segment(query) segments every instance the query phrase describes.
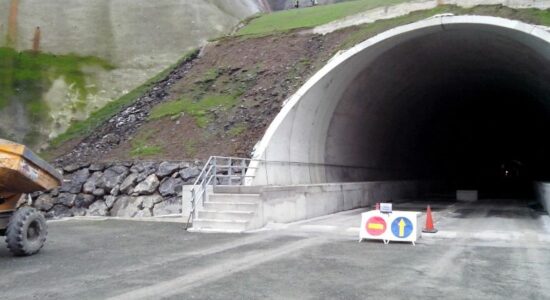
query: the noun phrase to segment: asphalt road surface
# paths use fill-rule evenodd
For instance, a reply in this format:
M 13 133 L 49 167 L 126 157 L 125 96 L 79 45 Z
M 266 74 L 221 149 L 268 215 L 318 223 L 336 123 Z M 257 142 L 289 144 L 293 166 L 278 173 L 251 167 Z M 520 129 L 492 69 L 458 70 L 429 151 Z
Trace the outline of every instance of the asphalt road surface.
M 160 299 L 367 299 L 550 299 L 550 221 L 548 216 L 513 202 L 484 201 L 476 204 L 441 203 L 434 205 L 436 224 L 440 230 L 438 234 L 423 237 L 415 246 L 405 243 L 356 242 L 361 209 L 288 225 L 270 225 L 270 229 L 244 234 L 206 234 L 185 232 L 179 223 L 108 220 L 96 221 L 77 220 L 51 223 L 47 246 L 36 256 L 15 259 L 0 242 L 0 299 Z M 399 209 L 420 210 L 426 203 L 413 202 L 397 205 Z

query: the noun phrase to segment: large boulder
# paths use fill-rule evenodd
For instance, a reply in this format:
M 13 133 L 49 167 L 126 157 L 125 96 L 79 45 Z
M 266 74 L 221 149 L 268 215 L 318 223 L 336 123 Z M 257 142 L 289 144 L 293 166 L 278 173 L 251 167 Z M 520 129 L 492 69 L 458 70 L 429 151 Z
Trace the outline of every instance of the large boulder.
M 150 175 L 156 172 L 157 170 L 156 164 L 153 162 L 142 162 L 134 164 L 130 170 L 133 173 L 138 173 L 137 182 L 141 182 L 142 181 Z
M 72 209 L 71 207 L 71 212 L 75 217 L 78 216 L 84 216 L 86 214 L 87 210 L 87 209 L 82 207 L 78 208 L 77 207 L 73 207 Z
M 113 189 L 111 189 L 110 195 L 114 196 L 118 196 L 120 192 L 120 185 L 116 185 Z
M 108 208 L 104 201 L 102 200 L 98 200 L 89 206 L 87 213 L 88 216 L 107 216 L 108 214 Z
M 74 206 L 76 198 L 76 196 L 75 194 L 67 193 L 60 193 L 56 200 L 56 203 L 62 204 L 67 207 L 71 207 Z
M 141 203 L 142 199 L 139 197 L 122 196 L 117 199 L 110 211 L 111 216 L 124 217 L 134 217 L 141 208 Z
M 83 194 L 78 194 L 75 199 L 74 203 L 74 207 L 77 208 L 87 208 L 95 201 L 95 197 L 93 195 Z
M 128 173 L 128 168 L 120 165 L 116 165 L 105 170 L 104 174 L 98 182 L 98 187 L 103 188 L 106 192 L 110 193 L 113 188 L 121 183 L 126 177 Z
M 88 194 L 92 194 L 97 188 L 98 181 L 99 181 L 103 174 L 102 172 L 94 172 L 83 185 L 83 192 Z
M 129 194 L 131 193 L 136 182 L 137 182 L 138 174 L 134 173 L 130 173 L 122 183 L 121 182 L 120 188 L 120 192 L 127 194 Z
M 166 199 L 166 200 L 156 204 L 153 209 L 153 215 L 156 216 L 165 215 L 180 214 L 182 211 L 182 202 L 180 197 L 171 197 L 173 198 Z
M 142 204 L 143 209 L 144 208 L 148 208 L 150 209 L 154 207 L 154 205 L 163 201 L 163 197 L 159 195 L 152 195 L 148 196 L 143 196 L 137 197 L 142 199 L 139 200 Z
M 181 177 L 184 181 L 188 181 L 197 177 L 200 173 L 200 172 L 199 168 L 195 167 L 190 167 L 180 171 L 179 173 Z
M 63 205 L 59 204 L 55 204 L 52 209 L 47 213 L 47 217 L 53 218 L 57 218 L 72 217 L 73 215 L 72 211 L 67 207 Z
M 104 199 L 105 203 L 110 210 L 113 206 L 117 199 L 117 197 L 115 196 L 106 196 Z
M 75 194 L 80 192 L 82 190 L 83 184 L 87 181 L 90 176 L 90 171 L 86 168 L 79 170 L 72 174 L 68 182 L 64 182 L 60 189 L 60 192 L 66 192 Z
M 64 172 L 71 173 L 79 169 L 80 167 L 79 165 L 75 164 L 70 164 L 66 166 L 63 169 Z
M 162 178 L 171 175 L 177 170 L 180 168 L 180 163 L 170 162 L 163 162 L 159 164 L 158 171 L 157 170 L 156 175 L 160 178 Z
M 89 166 L 89 170 L 93 172 L 99 171 L 103 171 L 106 167 L 105 164 L 101 163 L 94 163 Z
M 42 194 L 35 200 L 33 206 L 39 210 L 43 211 L 47 211 L 51 209 L 54 205 L 55 199 L 48 194 Z
M 152 213 L 150 209 L 149 208 L 145 208 L 142 210 L 138 211 L 134 217 L 137 218 L 152 217 Z
M 96 188 L 92 193 L 94 196 L 101 197 L 105 195 L 105 190 L 100 188 Z
M 133 173 L 142 173 L 147 171 L 148 170 L 155 170 L 154 173 L 156 170 L 156 165 L 155 162 L 136 162 L 130 169 L 130 171 Z
M 173 196 L 177 195 L 181 195 L 182 187 L 184 184 L 183 180 L 179 178 L 165 178 L 160 185 L 159 190 L 160 194 L 165 197 Z
M 53 206 L 55 202 L 55 199 L 51 196 L 47 194 L 43 194 L 37 197 L 33 205 L 37 209 L 39 210 L 46 211 L 50 210 Z
M 150 174 L 146 179 L 141 182 L 134 188 L 133 193 L 135 195 L 146 195 L 153 194 L 156 190 L 160 184 L 158 179 L 156 175 L 154 174 Z

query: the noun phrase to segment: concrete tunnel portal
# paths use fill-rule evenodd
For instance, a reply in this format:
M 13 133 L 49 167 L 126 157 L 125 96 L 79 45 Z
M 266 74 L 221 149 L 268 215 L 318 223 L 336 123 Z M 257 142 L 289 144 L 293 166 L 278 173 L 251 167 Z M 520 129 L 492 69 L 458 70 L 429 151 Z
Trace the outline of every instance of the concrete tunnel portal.
M 550 129 L 550 34 L 541 28 L 512 20 L 482 16 L 441 16 L 396 28 L 376 36 L 333 58 L 292 97 L 288 100 L 255 149 L 256 166 L 254 183 L 275 185 L 344 182 L 417 180 L 443 180 L 453 189 L 477 189 L 488 197 L 530 197 L 532 181 L 550 178 L 550 140 L 546 137 Z

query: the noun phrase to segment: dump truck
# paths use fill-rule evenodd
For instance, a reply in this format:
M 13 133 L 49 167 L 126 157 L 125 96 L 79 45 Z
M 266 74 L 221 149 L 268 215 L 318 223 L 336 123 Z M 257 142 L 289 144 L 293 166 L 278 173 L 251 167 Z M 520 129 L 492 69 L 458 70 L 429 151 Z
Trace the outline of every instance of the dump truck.
M 44 215 L 36 209 L 30 206 L 18 206 L 22 200 L 27 199 L 30 193 L 49 190 L 62 185 L 62 175 L 46 162 L 33 153 L 30 149 L 23 145 L 6 140 L 0 139 L 0 236 L 4 236 L 9 249 L 15 256 L 27 256 L 37 253 L 43 246 L 46 240 L 47 232 L 47 225 Z

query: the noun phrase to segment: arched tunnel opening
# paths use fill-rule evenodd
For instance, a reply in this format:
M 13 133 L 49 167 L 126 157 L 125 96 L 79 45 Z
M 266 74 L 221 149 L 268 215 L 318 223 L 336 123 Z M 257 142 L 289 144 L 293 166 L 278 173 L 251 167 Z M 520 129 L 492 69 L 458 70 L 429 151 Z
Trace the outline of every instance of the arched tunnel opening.
M 534 199 L 533 182 L 550 180 L 550 143 L 546 137 L 550 129 L 550 33 L 531 25 L 501 18 L 472 16 L 456 16 L 429 19 L 394 29 L 373 38 L 334 58 L 291 98 L 274 121 L 257 147 L 255 157 L 264 161 L 289 162 L 285 165 L 259 163 L 255 184 L 305 184 L 341 182 L 406 181 L 441 182 L 448 193 L 458 190 L 478 190 L 480 198 L 503 199 Z
M 445 180 L 452 189 L 478 189 L 481 197 L 514 198 L 532 198 L 533 180 L 543 180 L 550 176 L 550 145 L 546 136 L 550 129 L 548 103 L 550 97 L 547 85 L 549 78 L 549 62 L 534 49 L 502 33 L 472 26 L 426 34 L 407 41 L 386 51 L 358 74 L 345 90 L 334 112 L 326 141 L 326 163 L 338 165 L 352 165 L 372 169 L 361 175 L 360 180 Z

